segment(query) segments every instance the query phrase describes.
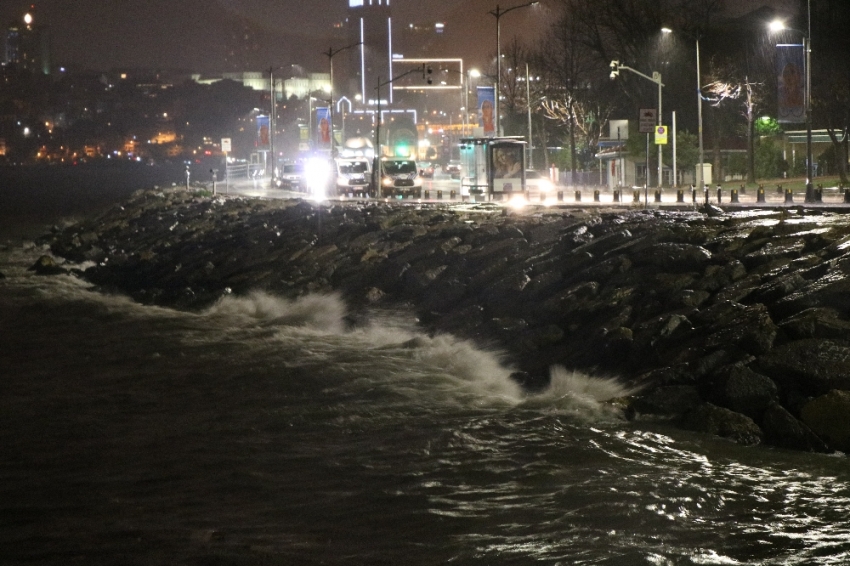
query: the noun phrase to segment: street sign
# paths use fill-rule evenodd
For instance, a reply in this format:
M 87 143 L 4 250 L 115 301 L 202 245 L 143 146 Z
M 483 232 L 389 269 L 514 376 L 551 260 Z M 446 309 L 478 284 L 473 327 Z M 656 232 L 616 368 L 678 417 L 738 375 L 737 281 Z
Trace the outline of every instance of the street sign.
M 231 151 L 231 138 L 222 138 L 221 141 L 221 146 L 222 152 L 226 153 L 230 153 Z
M 666 126 L 660 125 L 655 127 L 655 145 L 666 145 L 668 138 L 668 130 Z
M 640 109 L 639 128 L 639 133 L 650 134 L 654 132 L 657 119 L 657 114 L 656 109 Z

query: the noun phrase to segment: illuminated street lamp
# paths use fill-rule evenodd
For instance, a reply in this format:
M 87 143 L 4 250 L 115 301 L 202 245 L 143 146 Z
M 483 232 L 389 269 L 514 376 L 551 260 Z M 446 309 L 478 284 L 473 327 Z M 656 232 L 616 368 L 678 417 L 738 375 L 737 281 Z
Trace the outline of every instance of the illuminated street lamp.
M 813 176 L 812 135 L 811 98 L 811 10 L 810 1 L 807 4 L 807 31 L 798 30 L 786 27 L 783 21 L 776 20 L 770 23 L 769 28 L 774 33 L 782 31 L 793 31 L 801 34 L 805 56 L 805 70 L 806 74 L 805 95 L 806 130 L 806 185 L 805 202 L 809 203 L 817 201 L 814 193 Z
M 501 135 L 500 118 L 500 106 L 499 101 L 500 97 L 501 75 L 501 62 L 500 39 L 500 18 L 504 15 L 516 9 L 533 6 L 539 3 L 538 1 L 534 1 L 511 7 L 501 11 L 498 4 L 495 10 L 488 12 L 496 18 L 496 38 L 497 60 L 496 88 L 494 105 L 495 113 L 495 128 L 497 135 Z
M 696 67 L 697 89 L 698 113 L 698 133 L 699 155 L 699 162 L 696 177 L 696 182 L 697 190 L 704 190 L 704 155 L 703 132 L 702 101 L 703 102 L 701 87 L 700 56 L 699 36 L 681 32 L 695 40 L 696 54 Z M 661 31 L 666 34 L 672 33 L 672 29 L 664 27 Z M 674 184 L 676 174 L 674 170 Z

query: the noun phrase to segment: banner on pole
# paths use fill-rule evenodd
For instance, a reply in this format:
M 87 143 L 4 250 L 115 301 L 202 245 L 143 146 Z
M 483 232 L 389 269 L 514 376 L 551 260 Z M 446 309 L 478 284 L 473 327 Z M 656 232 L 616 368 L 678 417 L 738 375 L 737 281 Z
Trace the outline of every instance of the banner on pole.
M 331 149 L 330 107 L 319 107 L 315 109 L 316 113 L 317 133 L 316 137 L 317 141 L 317 148 L 322 149 Z
M 495 136 L 495 86 L 477 86 L 478 114 L 479 127 L 483 128 L 484 136 L 490 137 Z
M 797 44 L 779 44 L 777 48 L 777 53 L 778 105 L 778 123 L 801 123 L 806 121 L 805 64 L 804 46 Z
M 270 127 L 269 116 L 260 115 L 256 117 L 257 131 L 257 149 L 262 150 L 267 150 L 270 148 L 269 125 Z

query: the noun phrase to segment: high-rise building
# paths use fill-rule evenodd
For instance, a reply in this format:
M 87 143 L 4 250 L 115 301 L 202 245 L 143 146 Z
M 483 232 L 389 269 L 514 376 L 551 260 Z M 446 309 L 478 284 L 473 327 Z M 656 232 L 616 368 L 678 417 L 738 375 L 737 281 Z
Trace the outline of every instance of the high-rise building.
M 46 27 L 36 23 L 33 5 L 30 10 L 25 14 L 20 22 L 14 23 L 5 30 L 4 53 L 4 64 L 9 67 L 15 67 L 45 74 L 50 74 L 51 66 L 49 35 Z

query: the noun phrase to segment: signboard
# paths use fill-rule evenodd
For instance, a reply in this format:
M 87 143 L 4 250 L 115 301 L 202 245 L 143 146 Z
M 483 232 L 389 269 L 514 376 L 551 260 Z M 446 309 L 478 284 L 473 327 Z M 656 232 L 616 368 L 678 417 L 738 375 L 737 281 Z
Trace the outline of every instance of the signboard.
M 321 149 L 331 149 L 330 107 L 319 107 L 315 109 L 317 130 L 316 131 L 317 147 Z
M 221 141 L 221 146 L 222 152 L 226 153 L 230 153 L 232 151 L 231 138 L 222 138 Z
M 478 112 L 478 123 L 479 127 L 483 128 L 483 132 L 484 136 L 491 137 L 495 136 L 495 86 L 477 86 Z
M 657 114 L 656 109 L 640 109 L 639 128 L 639 133 L 649 134 L 654 133 L 657 120 Z
M 666 126 L 660 125 L 655 127 L 655 145 L 666 145 L 668 138 L 668 130 Z
M 524 166 L 524 144 L 511 142 L 495 143 L 490 146 L 490 168 L 494 193 L 505 193 L 522 192 L 523 188 Z
M 258 150 L 268 150 L 270 145 L 269 128 L 269 116 L 260 115 L 256 117 L 257 129 L 257 138 L 256 145 Z

